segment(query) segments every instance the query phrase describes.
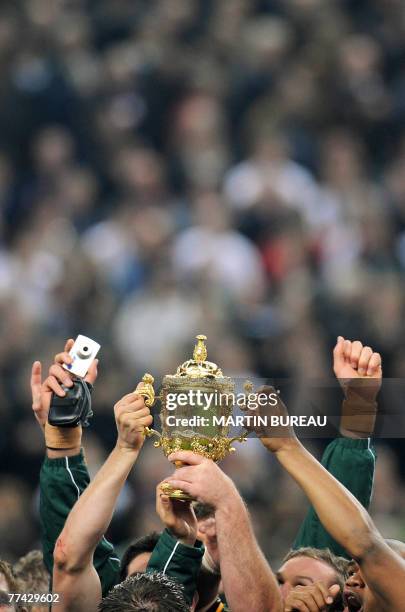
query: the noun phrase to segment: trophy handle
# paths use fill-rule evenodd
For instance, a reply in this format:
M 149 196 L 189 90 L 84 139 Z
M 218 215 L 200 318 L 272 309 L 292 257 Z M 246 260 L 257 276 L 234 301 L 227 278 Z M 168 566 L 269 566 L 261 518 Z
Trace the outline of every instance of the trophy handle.
M 145 373 L 140 384 L 139 384 L 137 388 L 137 392 L 145 399 L 145 405 L 149 408 L 153 406 L 157 398 L 155 392 L 153 385 L 154 381 L 154 377 L 149 373 Z M 154 435 L 161 439 L 161 434 L 155 430 L 148 427 L 144 427 L 143 435 L 146 437 L 150 437 Z
M 230 439 L 229 442 L 230 445 L 234 442 L 238 442 L 242 443 L 247 441 L 247 437 L 249 433 L 246 429 L 243 433 Z M 231 445 L 229 448 L 229 452 L 234 452 L 237 450 L 233 447 Z

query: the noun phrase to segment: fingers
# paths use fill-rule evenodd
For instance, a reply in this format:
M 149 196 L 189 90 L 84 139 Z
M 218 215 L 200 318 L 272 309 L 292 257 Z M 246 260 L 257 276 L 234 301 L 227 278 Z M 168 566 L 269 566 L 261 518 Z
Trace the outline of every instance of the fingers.
M 326 607 L 332 604 L 336 596 L 340 590 L 338 583 L 328 589 L 322 582 L 306 586 L 296 586 L 288 595 L 286 602 L 285 612 L 296 610 L 310 612 L 318 612 L 326 609 Z
M 333 603 L 333 598 L 329 592 L 326 586 L 322 583 L 317 583 L 312 590 L 311 594 L 316 604 L 319 609 L 323 609 L 327 605 Z
M 329 596 L 327 599 L 327 603 L 330 604 L 332 603 L 335 598 L 336 598 L 340 591 L 340 587 L 339 584 L 337 584 L 330 586 L 328 590 L 329 592 Z
M 124 412 L 116 416 L 117 425 L 120 431 L 126 434 L 130 434 L 143 433 L 145 427 L 149 427 L 153 421 L 153 417 L 148 412 L 145 416 L 140 416 L 138 412 Z
M 171 453 L 168 458 L 170 462 L 180 461 L 189 465 L 198 465 L 202 463 L 207 460 L 205 458 L 190 451 L 176 451 L 178 452 Z
M 115 411 L 122 412 L 132 412 L 144 409 L 149 413 L 149 409 L 145 405 L 144 398 L 135 392 L 131 392 L 123 397 L 116 403 L 115 407 Z
M 367 346 L 362 348 L 359 358 L 358 363 L 358 372 L 360 376 L 365 376 L 367 372 L 368 366 L 368 364 L 373 353 L 372 349 Z
M 180 489 L 186 493 L 187 493 L 193 497 L 194 497 L 193 492 L 193 487 L 191 483 L 178 479 L 173 478 L 169 478 L 164 481 L 169 484 L 174 488 L 176 489 Z
M 171 510 L 170 498 L 165 494 L 163 493 L 161 488 L 163 483 L 162 482 L 157 485 L 156 490 L 156 510 L 159 515 L 163 511 L 165 515 Z
M 172 476 L 173 478 L 180 479 L 190 482 L 192 482 L 196 475 L 194 468 L 190 466 L 186 466 L 177 468 L 175 472 Z
M 55 378 L 60 383 L 70 388 L 74 384 L 69 374 L 62 366 L 55 363 L 50 367 L 49 372 L 50 376 Z
M 49 376 L 45 381 L 43 387 L 44 385 L 45 390 L 54 392 L 54 393 L 60 397 L 65 397 L 66 393 L 61 386 L 58 381 L 54 376 Z
M 42 365 L 40 361 L 35 361 L 32 366 L 30 383 L 33 390 L 36 389 L 40 388 L 40 387 L 42 383 Z
M 333 353 L 334 367 L 338 366 L 344 362 L 345 358 L 344 352 L 345 342 L 343 337 L 339 336 L 337 339 L 337 343 L 334 348 Z
M 41 408 L 41 397 L 42 375 L 42 367 L 41 362 L 35 361 L 32 366 L 30 383 L 31 387 L 32 397 L 32 405 L 34 410 Z
M 351 343 L 351 349 L 350 360 L 351 366 L 355 369 L 357 369 L 361 353 L 363 349 L 363 344 L 359 341 L 357 340 Z
M 65 344 L 64 351 L 68 353 L 70 351 L 74 344 L 74 340 L 71 338 L 67 340 Z
M 368 363 L 367 372 L 367 376 L 376 376 L 377 374 L 381 374 L 381 355 L 378 353 L 373 353 Z
M 63 364 L 67 365 L 71 364 L 73 360 L 69 353 L 70 352 L 65 351 L 60 353 L 59 353 L 54 356 L 54 363 L 63 365 Z
M 339 336 L 333 352 L 334 358 L 334 365 L 335 373 L 343 364 L 349 364 L 353 369 L 357 370 L 359 376 L 372 376 L 377 377 L 382 374 L 381 364 L 382 364 L 380 353 L 376 353 L 368 346 L 364 346 L 359 340 L 351 341 Z
M 345 360 L 346 361 L 349 363 L 350 363 L 351 351 L 352 346 L 352 342 L 349 340 L 344 340 L 343 345 L 343 352 Z
M 307 607 L 306 603 L 301 600 L 295 599 L 297 598 L 292 598 L 291 601 L 286 602 L 285 612 L 313 612 Z

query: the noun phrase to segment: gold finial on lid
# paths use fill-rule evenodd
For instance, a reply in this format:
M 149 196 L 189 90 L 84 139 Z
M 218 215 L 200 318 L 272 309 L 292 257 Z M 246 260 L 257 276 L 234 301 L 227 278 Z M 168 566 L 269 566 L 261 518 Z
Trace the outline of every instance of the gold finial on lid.
M 201 334 L 196 336 L 197 342 L 197 343 L 194 348 L 193 357 L 193 358 L 197 363 L 201 363 L 205 361 L 206 361 L 207 355 L 207 349 L 205 343 L 206 339 L 208 338 L 204 335 Z

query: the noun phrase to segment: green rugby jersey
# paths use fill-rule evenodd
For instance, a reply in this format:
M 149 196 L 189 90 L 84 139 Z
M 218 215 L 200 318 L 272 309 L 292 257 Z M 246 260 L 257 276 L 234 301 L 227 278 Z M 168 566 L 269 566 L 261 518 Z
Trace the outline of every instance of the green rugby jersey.
M 45 565 L 52 576 L 53 566 L 53 552 L 56 541 L 64 526 L 68 514 L 81 494 L 89 484 L 90 479 L 83 452 L 82 450 L 77 456 L 54 459 L 45 458 L 40 472 L 40 516 L 41 536 L 44 560 Z M 93 561 L 101 581 L 103 596 L 119 581 L 120 560 L 115 553 L 113 545 L 103 537 L 95 551 Z
M 364 439 L 338 438 L 329 444 L 325 450 L 321 462 L 324 467 L 358 499 L 364 508 L 368 509 L 372 496 L 376 457 L 376 452 L 369 438 Z M 314 509 L 310 507 L 293 545 L 294 549 L 305 547 L 314 547 L 320 549 L 328 548 L 336 555 L 349 558 L 345 550 L 330 536 L 321 523 Z
M 41 534 L 45 565 L 52 576 L 53 567 L 53 551 L 57 538 L 61 532 L 68 514 L 80 495 L 88 485 L 90 480 L 82 450 L 77 456 L 54 459 L 45 458 L 41 469 L 40 482 L 40 512 Z M 364 507 L 368 508 L 372 493 L 376 456 L 375 451 L 369 439 L 338 438 L 328 445 L 322 459 L 322 465 L 343 484 L 361 502 Z M 326 532 L 313 509 L 310 508 L 294 543 L 293 548 L 308 546 L 319 548 L 329 548 L 336 554 L 347 557 L 346 553 Z M 114 551 L 113 545 L 103 538 L 97 546 L 94 556 L 94 565 L 100 578 L 104 596 L 119 580 L 120 561 Z M 152 561 L 154 570 L 163 572 L 167 559 L 163 553 L 160 557 L 160 551 L 168 545 L 168 536 L 163 532 L 163 541 Z M 186 592 L 191 593 L 190 571 L 194 576 L 200 553 L 191 553 L 192 560 L 184 577 L 187 585 Z M 174 566 L 170 565 L 165 569 L 170 576 Z M 184 552 L 181 547 L 178 552 Z M 181 560 L 176 558 L 176 563 Z

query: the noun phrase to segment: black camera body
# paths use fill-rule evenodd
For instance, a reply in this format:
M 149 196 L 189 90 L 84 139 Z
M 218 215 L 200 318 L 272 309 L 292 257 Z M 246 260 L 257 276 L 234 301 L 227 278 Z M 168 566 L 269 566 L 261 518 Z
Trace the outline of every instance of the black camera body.
M 89 424 L 89 419 L 93 414 L 91 407 L 91 393 L 93 388 L 91 384 L 79 378 L 74 378 L 74 386 L 70 387 L 62 387 L 66 393 L 65 397 L 60 397 L 55 394 L 52 397 L 48 418 L 49 424 L 58 427 L 75 427 L 81 425 L 86 428 Z

